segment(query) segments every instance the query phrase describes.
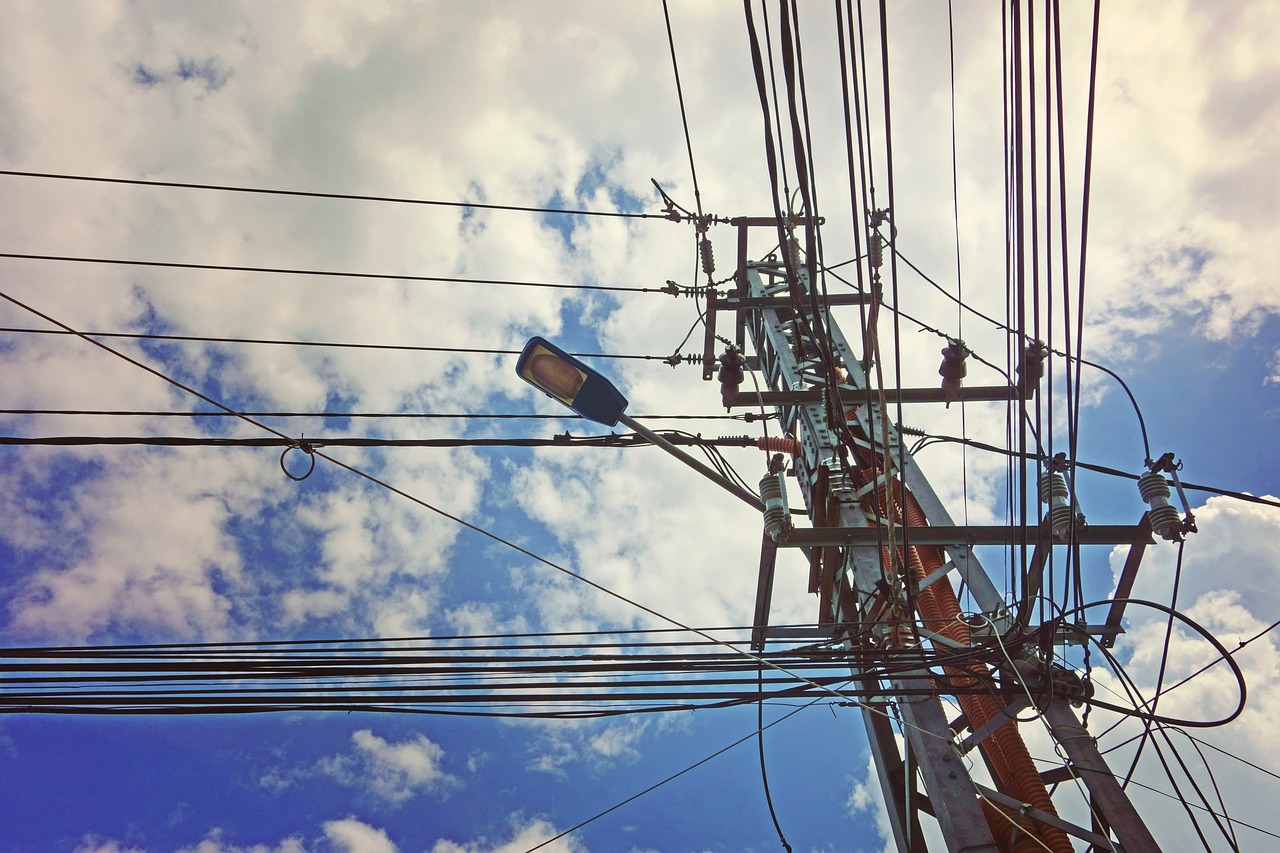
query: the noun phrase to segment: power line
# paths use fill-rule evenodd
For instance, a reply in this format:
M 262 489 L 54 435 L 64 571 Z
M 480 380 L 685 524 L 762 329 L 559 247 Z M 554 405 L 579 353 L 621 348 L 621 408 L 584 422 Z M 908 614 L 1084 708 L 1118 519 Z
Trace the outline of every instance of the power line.
M 687 116 L 683 95 L 675 45 L 668 8 L 667 0 L 663 0 L 663 11 L 678 99 L 681 118 L 691 174 L 698 220 L 698 229 L 704 228 L 703 214 Z
M 242 415 L 253 417 L 306 418 L 327 419 L 464 419 L 497 420 L 513 419 L 524 420 L 584 420 L 582 416 L 573 413 L 553 414 L 397 412 L 339 412 L 329 411 L 315 412 L 259 411 L 241 410 L 236 414 L 220 411 L 62 409 L 0 409 L 0 415 L 31 415 L 138 417 L 169 417 L 224 418 Z M 720 414 L 639 414 L 630 416 L 638 420 L 729 420 L 751 422 L 763 419 L 758 415 L 747 413 L 742 415 Z
M 328 348 L 346 348 L 391 351 L 428 352 L 458 354 L 519 355 L 521 350 L 505 349 L 402 345 L 231 337 L 226 337 L 148 333 L 133 333 L 90 331 L 73 331 L 65 329 L 40 329 L 9 327 L 0 327 L 0 333 L 84 336 L 146 340 L 237 344 L 271 345 Z M 578 357 L 609 359 L 655 360 L 667 362 L 672 356 L 630 354 L 580 353 L 570 353 Z M 695 356 L 683 356 L 682 360 L 693 364 Z
M 1069 363 L 1078 362 L 1077 366 L 1086 365 L 1102 371 L 1116 380 L 1131 402 L 1138 420 L 1146 458 L 1150 460 L 1150 447 L 1144 417 L 1134 394 L 1125 381 L 1114 371 L 1099 363 L 1055 349 L 1047 348 L 1050 353 L 1067 359 Z M 968 304 L 949 292 L 906 257 L 891 246 L 894 256 L 899 258 L 925 281 L 961 308 L 990 323 L 997 328 L 1008 333 L 1016 336 L 1021 340 L 1028 340 L 1026 335 L 1012 328 L 1007 324 L 993 318 Z M 913 319 L 919 325 L 930 328 Z M 840 279 L 851 286 L 846 280 Z
M 978 449 L 1029 461 L 1048 463 L 1052 461 L 1051 457 L 1045 454 L 1018 451 L 960 437 L 932 434 L 927 434 L 927 439 L 960 444 Z M 1271 507 L 1280 508 L 1280 501 L 1256 496 L 1241 492 L 1206 485 L 1190 483 L 1184 480 L 1180 483 L 1185 490 L 1198 491 Z M 1135 481 L 1139 479 L 1138 475 L 1110 467 L 1077 461 L 1076 466 L 1083 469 Z
M 95 257 L 33 254 L 29 253 L 0 253 L 0 258 L 120 266 L 290 275 L 436 283 L 450 283 L 535 288 L 644 293 L 665 293 L 676 295 L 683 292 L 673 285 L 663 288 L 634 287 L 477 278 L 457 276 L 437 276 L 394 274 L 215 264 L 189 263 Z
M 446 511 L 363 470 L 340 460 L 299 440 L 289 445 L 303 451 L 312 461 L 312 469 L 316 456 L 366 481 L 504 546 L 659 620 L 725 647 L 735 654 L 797 678 L 804 683 L 837 696 L 841 695 L 827 686 L 794 674 L 755 654 L 728 643 L 631 598 L 493 532 Z M 92 344 L 140 368 L 162 380 L 277 437 L 289 439 L 284 433 L 245 415 L 148 365 L 82 333 L 6 293 L 0 292 L 1 298 L 49 322 L 77 335 Z M 296 480 L 305 479 L 312 471 L 297 476 L 289 472 L 281 456 L 281 467 L 289 477 Z
M 224 192 L 368 202 L 373 202 L 469 209 L 525 212 L 556 215 L 608 217 L 634 219 L 664 219 L 663 214 L 542 207 L 418 199 L 412 198 L 280 189 L 108 177 L 10 170 L 0 170 L 0 176 L 6 176 L 149 187 L 189 189 Z
M 413 448 L 476 447 L 613 447 L 622 448 L 649 446 L 652 442 L 638 434 L 583 436 L 573 436 L 567 433 L 550 438 L 453 438 L 397 439 L 358 437 L 309 437 L 304 440 L 276 437 L 240 438 L 165 436 L 52 436 L 38 437 L 0 436 L 0 446 L 150 446 L 173 447 L 298 447 L 301 443 L 313 449 L 323 447 L 390 447 Z M 668 433 L 661 436 L 672 444 L 705 447 L 755 447 L 757 439 L 747 436 L 707 438 L 680 433 Z

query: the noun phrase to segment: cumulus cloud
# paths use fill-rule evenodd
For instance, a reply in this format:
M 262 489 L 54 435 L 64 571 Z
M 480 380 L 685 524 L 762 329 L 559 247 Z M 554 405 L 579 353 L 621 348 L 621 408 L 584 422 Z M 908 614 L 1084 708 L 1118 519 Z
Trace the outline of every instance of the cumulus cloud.
M 431 853 L 521 853 L 558 834 L 558 830 L 545 819 L 528 820 L 517 817 L 511 820 L 511 837 L 505 841 L 497 841 L 484 838 L 469 842 L 460 843 L 449 840 L 439 840 L 431 849 Z M 571 835 L 552 842 L 541 849 L 558 853 L 586 853 L 587 847 Z
M 323 824 L 324 841 L 311 850 L 328 850 L 334 853 L 397 853 L 398 849 L 385 831 L 352 818 L 328 821 Z M 178 848 L 173 853 L 307 853 L 308 848 L 302 839 L 295 837 L 286 838 L 277 844 L 261 843 L 241 844 L 226 840 L 224 830 L 214 828 L 205 838 L 193 845 Z M 146 848 L 130 846 L 118 841 L 87 838 L 76 848 L 76 853 L 147 853 Z
M 371 826 L 353 818 L 329 821 L 323 825 L 324 834 L 336 853 L 397 853 L 398 849 L 384 830 Z
M 72 16 L 46 3 L 21 8 L 0 35 L 0 154 L 7 168 L 535 205 L 653 208 L 650 177 L 687 202 L 691 191 L 658 19 L 646 5 L 582 4 L 573 25 L 522 5 L 286 7 L 250 3 L 137 9 L 89 3 Z M 306 484 L 284 480 L 271 453 L 105 451 L 7 454 L 0 470 L 0 542 L 11 559 L 6 637 L 69 640 L 401 635 L 653 626 L 663 621 L 541 565 L 470 547 L 453 523 L 324 465 Z M 1280 26 L 1274 5 L 1135 1 L 1105 10 L 1090 252 L 1088 349 L 1124 363 L 1173 328 L 1212 341 L 1255 334 L 1280 307 L 1273 281 L 1279 243 L 1274 33 Z M 662 222 L 564 221 L 526 214 L 60 184 L 6 177 L 0 227 L 17 251 L 346 271 L 653 286 L 689 276 L 688 228 Z M 586 296 L 557 290 L 331 277 L 107 268 L 6 259 L 6 291 L 79 328 L 128 332 L 509 349 L 536 331 L 611 352 L 667 355 L 696 317 L 694 302 L 652 295 Z M 452 513 L 547 545 L 547 554 L 592 580 L 688 624 L 742 624 L 750 618 L 760 518 L 656 449 L 576 455 L 555 447 L 505 464 L 479 452 L 335 450 L 334 455 Z M 551 413 L 559 410 L 516 380 L 505 356 L 186 343 L 118 347 L 233 406 L 266 410 Z M 903 252 L 946 284 L 952 260 L 946 109 L 946 26 L 905 9 L 891 12 L 898 198 L 894 213 Z M 688 103 L 705 201 L 724 215 L 769 209 L 756 104 L 741 88 L 752 72 L 740 40 L 693 36 L 741 31 L 738 9 L 710 4 L 676 11 Z M 967 301 L 998 317 L 1006 294 L 1000 52 L 972 47 L 999 43 L 999 11 L 957 9 L 960 197 Z M 6 336 L 0 394 L 10 407 L 189 409 L 192 399 L 74 338 Z M 1227 634 L 1248 632 L 1277 609 L 1267 518 L 1210 501 L 1189 551 L 1183 590 L 1186 608 Z M 348 752 L 307 768 L 269 772 L 264 783 L 283 788 L 322 775 L 392 805 L 454 786 L 440 747 L 423 737 L 390 742 L 362 729 Z M 550 774 L 635 760 L 657 727 L 603 723 L 530 736 L 528 766 Z M 954 515 L 976 523 L 999 521 L 1005 462 L 936 446 L 923 459 Z M 636 412 L 715 411 L 719 394 L 696 368 L 610 361 Z M 39 425 L 3 416 L 8 432 L 172 434 L 174 420 L 52 417 Z M 507 435 L 507 424 L 405 418 L 369 426 L 367 435 L 389 438 Z M 1069 181 L 1079 182 L 1086 39 L 1067 40 Z M 780 556 L 773 622 L 812 622 L 802 559 Z M 1006 419 L 994 406 L 929 414 L 929 429 L 1001 443 Z M 912 331 L 900 337 L 906 383 L 935 385 L 938 340 Z M 847 189 L 822 177 L 831 255 L 852 256 Z M 904 272 L 901 303 L 938 328 L 955 328 L 955 310 Z M 836 86 L 811 74 L 816 139 L 843 138 Z M 1250 646 L 1253 703 L 1240 731 L 1267 738 L 1252 708 L 1269 708 L 1267 642 Z M 1161 625 L 1133 611 L 1134 669 L 1149 687 Z M 325 825 L 329 844 L 392 850 L 384 832 L 349 820 Z M 288 436 L 362 432 L 367 423 L 312 418 L 269 421 Z M 1154 599 L 1168 592 L 1170 549 L 1151 550 L 1142 578 Z M 1008 344 L 1002 332 L 966 326 L 965 338 L 998 363 Z M 450 598 L 463 582 L 488 569 L 497 601 Z M 202 436 L 262 436 L 250 426 L 202 420 L 189 431 Z M 843 174 L 842 145 L 814 150 L 820 176 Z M 731 231 L 711 228 L 723 277 L 734 254 Z M 759 452 L 728 454 L 750 483 L 764 468 Z M 1191 637 L 1176 638 L 1179 672 L 1203 652 Z M 1064 9 L 1067 33 L 1087 32 L 1084 7 Z M 512 826 L 512 844 L 552 827 L 536 820 Z M 4 325 L 37 324 L 33 315 L 4 304 Z M 441 850 L 504 850 L 504 841 L 482 840 Z M 816 34 L 831 11 L 802 9 Z M 709 435 L 732 431 L 709 421 L 689 428 Z M 698 329 L 682 352 L 701 351 Z
M 398 742 L 390 742 L 365 728 L 352 733 L 351 740 L 353 749 L 351 753 L 328 756 L 307 767 L 288 769 L 272 768 L 259 779 L 262 786 L 277 793 L 289 789 L 302 780 L 318 778 L 330 779 L 344 786 L 358 789 L 377 801 L 392 807 L 400 806 L 413 797 L 425 794 L 444 796 L 461 784 L 459 779 L 443 769 L 444 752 L 442 747 L 420 734 Z
M 295 837 L 287 838 L 276 844 L 252 844 L 244 845 L 225 840 L 223 830 L 214 828 L 205 838 L 193 845 L 177 848 L 173 853 L 307 853 L 306 847 L 301 839 Z M 147 853 L 147 848 L 136 847 L 114 840 L 103 840 L 95 838 L 86 838 L 76 849 L 76 853 Z

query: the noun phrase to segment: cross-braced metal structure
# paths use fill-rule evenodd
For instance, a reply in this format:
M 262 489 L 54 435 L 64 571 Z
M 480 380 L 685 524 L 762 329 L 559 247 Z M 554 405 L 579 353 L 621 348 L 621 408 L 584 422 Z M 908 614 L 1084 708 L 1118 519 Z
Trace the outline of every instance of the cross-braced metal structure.
M 767 510 L 752 638 L 756 650 L 778 637 L 768 626 L 774 562 L 779 548 L 802 548 L 810 561 L 809 590 L 819 601 L 818 624 L 849 649 L 896 651 L 913 648 L 930 651 L 917 662 L 879 668 L 873 676 L 859 663 L 852 666 L 860 687 L 879 690 L 880 699 L 861 704 L 868 737 L 899 851 L 928 850 L 922 817 L 935 819 L 949 851 L 1054 850 L 1156 851 L 1156 844 L 1072 708 L 1091 689 L 1074 672 L 1052 661 L 1052 645 L 1118 631 L 1119 611 L 1105 625 L 1090 627 L 1058 620 L 1033 626 L 1031 602 L 1040 592 L 1040 576 L 1051 548 L 1129 544 L 1128 574 L 1135 571 L 1151 532 L 1145 518 L 1137 525 L 1085 526 L 1056 515 L 1005 526 L 957 526 L 904 445 L 893 414 L 899 403 L 957 400 L 957 390 L 880 388 L 867 380 L 874 347 L 863 345 L 861 358 L 832 316 L 831 307 L 862 305 L 864 337 L 872 336 L 878 291 L 828 296 L 818 291 L 785 235 L 779 252 L 758 263 L 747 262 L 747 237 L 753 225 L 786 235 L 775 219 L 738 219 L 738 270 L 731 293 L 709 293 L 703 378 L 713 378 L 718 348 L 725 406 L 774 413 L 780 434 L 768 448 L 791 456 L 776 460 L 762 486 Z M 1019 588 L 1007 599 L 982 567 L 975 545 L 1019 546 L 1028 555 Z M 1042 775 L 1030 758 L 1014 717 L 1032 705 L 1068 763 Z M 959 388 L 958 400 L 1022 400 L 1036 394 L 1034 370 L 1005 386 Z M 1050 790 L 1086 791 L 1088 826 L 1060 817 Z M 809 525 L 793 525 L 786 507 L 784 483 L 795 483 L 804 499 Z M 978 755 L 992 784 L 981 784 L 969 770 Z M 961 612 L 956 585 L 967 592 L 977 611 Z M 758 382 L 742 384 L 735 368 L 756 371 Z M 953 696 L 962 713 L 952 719 L 942 700 Z

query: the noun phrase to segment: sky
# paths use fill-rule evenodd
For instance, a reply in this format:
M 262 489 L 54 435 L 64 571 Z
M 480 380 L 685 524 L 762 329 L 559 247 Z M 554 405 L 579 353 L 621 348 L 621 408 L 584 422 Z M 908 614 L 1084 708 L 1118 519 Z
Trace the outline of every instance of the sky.
M 171 3 L 73 2 L 0 4 L 0 170 L 655 215 L 649 218 L 596 217 L 137 186 L 0 175 L 0 253 L 646 288 L 701 285 L 690 224 L 669 222 L 651 180 L 692 210 L 694 191 L 661 2 Z M 0 642 L 4 647 L 492 635 L 750 624 L 762 523 L 756 512 L 654 448 L 329 448 L 324 452 L 420 501 L 416 503 L 324 459 L 300 482 L 281 472 L 278 447 L 0 446 Z M 542 848 L 561 852 L 780 850 L 762 789 L 754 705 L 577 721 L 303 712 L 239 716 L 0 716 L 0 851 L 402 852 L 524 852 L 746 737 L 746 742 Z M 1188 482 L 1257 496 L 1280 493 L 1274 435 L 1280 415 L 1280 113 L 1275 4 L 1123 0 L 1102 5 L 1092 152 L 1083 353 L 1126 379 L 1141 407 L 1153 456 L 1173 451 Z M 211 405 L 77 336 L 31 333 L 61 323 L 80 331 L 517 350 L 535 333 L 577 352 L 653 356 L 591 361 L 619 384 L 635 414 L 722 415 L 717 384 L 661 358 L 702 351 L 696 301 L 667 294 L 128 266 L 0 257 L 0 410 L 212 411 Z M 953 40 L 945 2 L 893 2 L 887 22 L 897 245 L 902 256 L 984 313 L 1003 318 L 1005 263 L 1000 10 L 992 4 L 955 4 Z M 579 420 L 484 420 L 461 415 L 564 413 L 514 375 L 514 356 L 101 338 L 106 345 L 237 411 L 435 413 L 449 418 L 256 418 L 291 437 L 509 438 L 609 432 Z M 740 3 L 672 2 L 669 11 L 702 207 L 718 216 L 772 214 L 761 114 Z M 858 710 L 823 702 L 778 722 L 763 734 L 773 807 L 793 849 L 880 851 L 890 842 Z M 1183 551 L 1177 607 L 1232 648 L 1280 620 L 1280 509 L 1191 490 L 1198 527 Z M 1274 813 L 1280 767 L 1280 639 L 1266 633 L 1235 655 L 1248 681 L 1248 707 L 1230 726 L 1189 731 L 1211 747 L 1170 735 L 1206 790 L 1211 769 L 1244 850 L 1280 850 Z M 827 262 L 854 258 L 833 6 L 805 1 L 799 10 Z M 262 428 L 224 418 L 0 413 L 0 435 L 263 438 Z M 1091 10 L 1063 4 L 1063 93 L 1073 300 L 1077 298 Z M 955 518 L 985 525 L 1005 518 L 1005 457 L 932 444 L 917 459 Z M 1138 474 L 1146 456 L 1132 405 L 1109 376 L 1085 370 L 1078 459 Z M 1003 365 L 1009 340 L 903 267 L 892 296 L 902 310 Z M 1145 749 L 1129 791 L 1167 848 L 1200 849 L 1152 748 Z M 1075 495 L 1092 524 L 1134 524 L 1145 510 L 1132 480 L 1081 473 Z M 1137 608 L 1115 650 L 1135 682 L 1153 691 L 1167 624 L 1156 610 Z M 910 406 L 907 425 L 1004 445 L 1002 408 Z M 903 323 L 886 370 L 907 386 L 935 386 L 941 338 Z M 1161 711 L 1203 720 L 1234 703 L 1234 685 L 1221 665 L 1162 700 Z M 780 559 L 771 621 L 812 623 L 804 560 Z M 1135 597 L 1170 602 L 1178 547 L 1162 541 L 1148 549 Z M 886 188 L 878 19 L 866 3 L 876 178 Z M 1089 724 L 1119 773 L 1133 760 L 1135 725 L 1096 709 Z M 1124 554 L 1095 547 L 1081 558 L 1088 599 L 1110 595 Z M 1200 668 L 1210 647 L 1181 628 L 1171 638 L 1166 683 Z M 708 419 L 649 423 L 711 436 L 760 435 L 760 423 Z M 1058 449 L 1067 432 L 1062 362 L 1046 378 Z M 718 279 L 731 275 L 736 235 L 712 226 Z M 750 484 L 765 471 L 760 452 L 725 451 Z M 1034 756 L 1052 762 L 1054 748 L 1034 721 L 1022 725 Z M 1094 656 L 1099 695 L 1117 696 L 1118 679 Z M 604 594 L 529 555 L 552 561 L 645 607 Z M 993 385 L 999 374 L 972 362 L 968 382 Z M 998 582 L 1005 570 L 997 552 L 983 557 Z M 798 709 L 770 703 L 766 724 Z M 857 310 L 836 317 L 854 340 Z M 447 516 L 513 541 L 516 551 Z

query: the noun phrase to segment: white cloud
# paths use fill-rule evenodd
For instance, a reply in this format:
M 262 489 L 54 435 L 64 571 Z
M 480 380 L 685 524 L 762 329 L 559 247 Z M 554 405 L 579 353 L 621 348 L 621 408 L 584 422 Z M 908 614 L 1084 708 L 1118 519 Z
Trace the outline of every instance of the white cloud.
M 113 840 L 104 841 L 96 838 L 87 838 L 76 848 L 75 853 L 144 853 L 141 847 L 125 846 L 120 842 Z
M 414 797 L 427 793 L 444 797 L 461 784 L 460 780 L 446 771 L 443 766 L 445 753 L 442 747 L 420 734 L 398 742 L 390 742 L 365 728 L 352 733 L 353 753 L 326 756 L 311 766 L 291 769 L 271 768 L 258 781 L 264 788 L 279 793 L 294 786 L 298 781 L 320 777 L 331 779 L 342 785 L 360 790 L 375 800 L 396 808 Z
M 73 16 L 42 3 L 6 10 L 0 38 L 0 155 L 6 167 L 500 202 L 605 206 L 618 188 L 650 200 L 651 175 L 684 201 L 692 198 L 660 19 L 649 6 L 582 4 L 565 19 L 520 4 L 307 6 L 113 7 L 86 3 Z M 18 638 L 233 637 L 280 633 L 394 635 L 658 624 L 635 609 L 543 567 L 477 550 L 452 523 L 327 470 L 305 485 L 284 481 L 271 453 L 130 451 L 8 455 L 0 475 L 1 537 L 24 557 L 4 630 Z M 1105 9 L 1090 259 L 1088 351 L 1129 359 L 1172 332 L 1215 338 L 1253 334 L 1280 307 L 1273 284 L 1280 230 L 1276 207 L 1275 8 L 1265 5 L 1134 2 Z M 660 286 L 667 277 L 689 283 L 688 229 L 661 222 L 581 221 L 567 240 L 542 217 L 72 185 L 5 178 L 0 228 L 16 250 L 282 266 Z M 646 295 L 593 298 L 514 288 L 84 267 L 5 261 L 6 289 L 81 328 L 511 348 L 529 333 L 588 327 L 606 351 L 666 354 L 696 316 L 692 300 Z M 447 511 L 510 531 L 513 506 L 557 538 L 557 559 L 596 581 L 689 624 L 741 624 L 750 616 L 760 519 L 656 450 L 585 455 L 554 448 L 509 473 L 493 456 L 439 451 L 336 452 Z M 149 350 L 147 359 L 238 405 L 283 409 L 466 410 L 553 411 L 514 377 L 507 358 L 185 344 Z M 741 41 L 708 35 L 742 31 L 738 9 L 708 5 L 673 8 L 704 200 L 720 214 L 767 209 L 749 65 Z M 900 238 L 905 252 L 931 272 L 951 269 L 945 109 L 944 27 L 904 6 L 893 21 Z M 1003 211 L 999 52 L 968 47 L 998 42 L 998 11 L 957 9 L 962 213 L 967 299 L 997 315 L 1004 296 Z M 1184 603 L 1225 633 L 1246 631 L 1279 608 L 1268 518 L 1209 502 L 1184 575 Z M 189 399 L 75 339 L 6 337 L 0 394 L 9 406 L 175 408 Z M 427 739 L 392 742 L 368 735 L 326 766 L 386 802 L 448 788 L 438 748 Z M 620 724 L 531 739 L 531 766 L 551 773 L 635 758 L 653 732 Z M 714 410 L 718 389 L 689 369 L 620 362 L 616 373 L 639 411 Z M 968 456 L 969 494 L 962 493 L 959 451 L 938 446 L 923 459 L 956 517 L 967 498 L 973 523 L 997 520 L 1004 461 Z M 511 599 L 453 602 L 449 583 L 480 562 L 511 570 Z M 773 621 L 812 621 L 802 561 L 782 555 Z M 1069 179 L 1079 179 L 1084 39 L 1068 39 Z M 909 331 L 901 339 L 908 383 L 935 384 L 938 340 Z M 840 134 L 835 88 L 810 75 L 818 139 Z M 397 421 L 376 435 L 506 434 L 503 427 Z M 849 250 L 843 189 L 823 182 L 832 253 Z M 38 422 L 50 434 L 122 430 L 119 420 L 60 417 Z M 331 843 L 392 844 L 381 831 L 350 821 L 332 823 Z M 970 436 L 1002 441 L 1004 414 L 970 406 Z M 1157 598 L 1168 589 L 1170 549 L 1152 549 L 1143 576 Z M 1135 669 L 1149 679 L 1156 623 L 1134 626 Z M 966 320 L 966 339 L 999 364 L 1004 337 Z M 1257 709 L 1272 701 L 1262 642 L 1251 670 Z M 822 176 L 841 172 L 842 145 L 815 151 Z M 733 235 L 713 227 L 721 276 L 731 266 Z M 759 453 L 730 454 L 750 483 L 762 470 Z M 953 307 L 926 304 L 922 318 L 952 329 Z M 311 418 L 279 427 L 313 436 L 337 429 Z M 960 432 L 956 408 L 928 420 L 933 431 Z M 172 420 L 130 424 L 145 435 L 178 432 Z M 3 306 L 5 325 L 37 324 L 33 317 Z M 1065 32 L 1076 34 L 1086 9 L 1069 8 Z M 1246 716 L 1241 731 L 1263 738 L 1262 717 Z M 816 33 L 830 11 L 801 10 Z M 60 480 L 51 461 L 86 466 Z M 708 434 L 736 431 L 714 422 L 690 427 Z M 927 302 L 904 280 L 904 305 Z M 1180 643 L 1179 667 L 1200 652 Z M 249 435 L 225 424 L 203 432 Z M 279 770 L 277 787 L 300 778 Z
M 440 791 L 457 783 L 456 778 L 445 772 L 440 765 L 444 755 L 443 749 L 422 735 L 397 744 L 390 743 L 367 730 L 356 731 L 352 739 L 369 775 L 368 786 L 379 797 L 393 803 L 400 803 L 421 791 Z
M 323 828 L 327 839 L 338 853 L 397 853 L 398 849 L 384 830 L 373 827 L 353 818 L 325 822 Z
M 296 837 L 283 840 L 277 845 L 257 844 L 246 846 L 227 842 L 223 839 L 221 830 L 214 829 L 205 839 L 193 846 L 180 848 L 176 853 L 306 853 L 306 849 L 302 841 Z
M 1203 506 L 1192 508 L 1200 532 L 1189 536 L 1185 545 L 1181 576 L 1180 601 L 1193 602 L 1212 592 L 1231 590 L 1239 593 L 1243 604 L 1256 619 L 1271 621 L 1280 610 L 1280 562 L 1273 546 L 1280 531 L 1280 509 L 1220 496 L 1210 498 Z M 1138 575 L 1134 596 L 1168 602 L 1172 589 L 1177 549 L 1171 544 L 1161 542 L 1146 551 Z M 1117 577 L 1125 556 L 1118 551 L 1111 555 L 1112 568 Z M 1135 620 L 1145 615 L 1131 609 L 1127 615 Z
M 623 717 L 617 721 L 595 720 L 521 720 L 512 723 L 531 733 L 527 743 L 528 757 L 524 763 L 527 770 L 567 778 L 573 773 L 584 771 L 599 773 L 615 765 L 634 763 L 644 754 L 643 742 L 647 733 L 680 726 L 678 722 L 656 725 L 645 719 Z
M 460 843 L 449 840 L 439 840 L 431 849 L 431 853 L 522 853 L 558 834 L 558 830 L 546 820 L 541 819 L 525 820 L 517 816 L 511 819 L 512 837 L 506 841 L 495 841 L 485 838 L 469 842 Z M 549 853 L 586 853 L 586 846 L 571 835 L 559 839 L 541 848 Z
M 267 844 L 257 844 L 243 845 L 230 842 L 224 839 L 222 830 L 215 828 L 202 840 L 193 845 L 177 848 L 173 853 L 306 853 L 306 848 L 302 840 L 296 837 L 287 838 L 275 845 Z M 146 853 L 146 848 L 133 846 L 114 840 L 104 840 L 96 838 L 86 838 L 76 849 L 76 853 Z M 371 848 L 370 853 L 376 853 Z

